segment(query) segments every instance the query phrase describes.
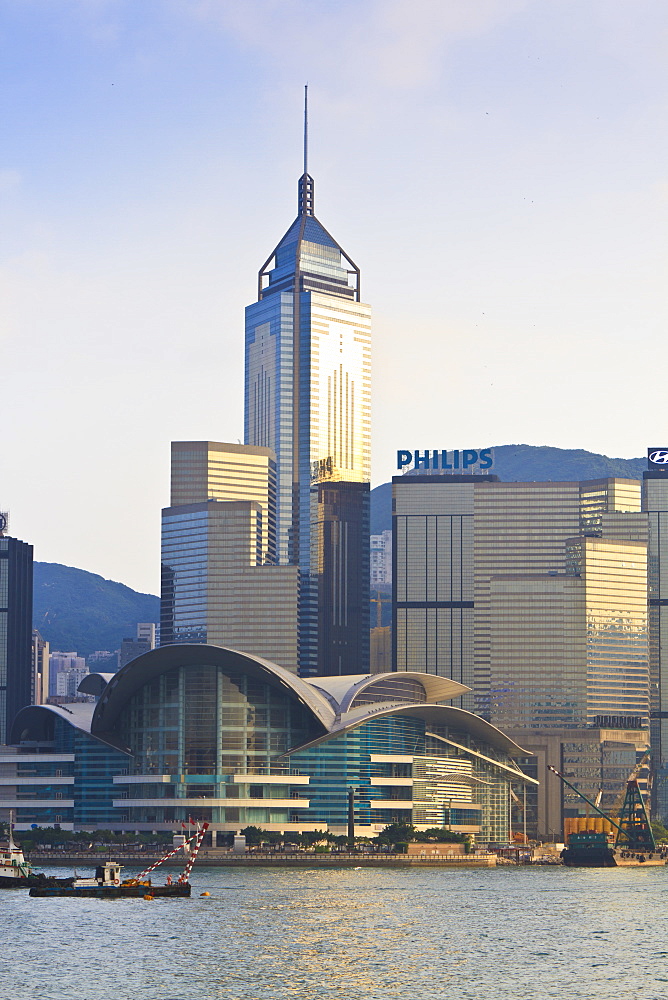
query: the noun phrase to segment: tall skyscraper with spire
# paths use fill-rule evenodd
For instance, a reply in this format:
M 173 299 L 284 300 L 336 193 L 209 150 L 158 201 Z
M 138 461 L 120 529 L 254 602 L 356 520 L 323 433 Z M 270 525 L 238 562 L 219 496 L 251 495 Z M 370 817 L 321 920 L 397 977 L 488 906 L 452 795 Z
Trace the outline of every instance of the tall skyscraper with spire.
M 304 133 L 304 169 L 298 183 L 298 216 L 258 272 L 258 299 L 246 309 L 245 371 L 245 440 L 248 445 L 272 448 L 276 456 L 277 488 L 277 562 L 300 567 L 299 629 L 301 674 L 366 672 L 368 668 L 368 498 L 370 474 L 370 307 L 360 300 L 360 269 L 315 216 L 314 181 L 308 171 L 308 118 L 305 100 Z

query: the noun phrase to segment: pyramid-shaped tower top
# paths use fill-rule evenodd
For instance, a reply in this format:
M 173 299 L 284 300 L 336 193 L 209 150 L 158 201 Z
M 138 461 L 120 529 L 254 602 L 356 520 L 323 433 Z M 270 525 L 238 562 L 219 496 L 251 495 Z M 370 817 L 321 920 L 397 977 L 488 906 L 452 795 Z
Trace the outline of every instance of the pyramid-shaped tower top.
M 258 300 L 280 291 L 317 292 L 360 301 L 360 270 L 314 215 L 314 180 L 308 172 L 308 89 L 306 85 L 304 108 L 304 168 L 298 184 L 298 216 L 260 270 L 258 277 Z

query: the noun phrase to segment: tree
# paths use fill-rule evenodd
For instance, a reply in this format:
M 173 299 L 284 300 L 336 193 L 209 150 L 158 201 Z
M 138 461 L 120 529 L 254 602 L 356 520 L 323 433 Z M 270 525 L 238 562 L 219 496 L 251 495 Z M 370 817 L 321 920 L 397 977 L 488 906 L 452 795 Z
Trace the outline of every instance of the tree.
M 652 831 L 657 842 L 668 842 L 668 828 L 659 822 L 653 821 L 651 824 Z
M 414 826 L 410 824 L 393 823 L 388 825 L 381 831 L 376 840 L 382 844 L 388 844 L 394 846 L 401 843 L 405 843 L 416 839 L 416 831 Z
M 445 827 L 428 828 L 428 829 L 419 833 L 419 840 L 447 843 L 462 843 L 466 841 L 467 835 L 451 831 Z
M 262 828 L 250 825 L 240 831 L 246 838 L 246 844 L 249 846 L 259 846 L 262 842 L 270 839 L 270 833 Z

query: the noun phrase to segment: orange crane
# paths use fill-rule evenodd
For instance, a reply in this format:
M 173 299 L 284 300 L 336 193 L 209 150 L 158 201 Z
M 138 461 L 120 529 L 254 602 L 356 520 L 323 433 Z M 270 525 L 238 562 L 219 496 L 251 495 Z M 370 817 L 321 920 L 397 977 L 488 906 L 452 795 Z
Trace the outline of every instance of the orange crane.
M 376 590 L 376 598 L 370 598 L 370 603 L 375 603 L 377 612 L 376 617 L 376 627 L 382 627 L 382 605 L 385 603 L 392 603 L 392 597 L 381 597 L 382 592 L 380 590 Z

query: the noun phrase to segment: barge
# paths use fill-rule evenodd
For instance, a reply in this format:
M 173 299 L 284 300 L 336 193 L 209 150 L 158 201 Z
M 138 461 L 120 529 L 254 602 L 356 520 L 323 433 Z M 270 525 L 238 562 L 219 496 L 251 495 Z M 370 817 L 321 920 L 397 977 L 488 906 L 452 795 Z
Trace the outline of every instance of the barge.
M 548 764 L 548 769 L 552 772 L 616 829 L 616 836 L 613 844 L 610 834 L 598 831 L 582 831 L 568 834 L 568 842 L 561 855 L 565 867 L 615 867 L 664 866 L 668 864 L 668 847 L 657 847 L 635 772 L 628 780 L 624 802 L 618 819 L 608 815 L 552 766 Z
M 192 889 L 189 878 L 203 839 L 209 824 L 205 823 L 194 835 L 134 878 L 121 880 L 120 874 L 122 866 L 118 862 L 109 861 L 97 867 L 94 876 L 90 878 L 75 877 L 69 880 L 67 885 L 32 885 L 29 893 L 31 897 L 50 898 L 60 897 L 109 899 L 132 898 L 152 899 L 157 897 L 178 898 L 190 898 Z M 154 885 L 148 875 L 181 850 L 191 853 L 183 872 L 175 882 L 169 875 L 164 885 Z

